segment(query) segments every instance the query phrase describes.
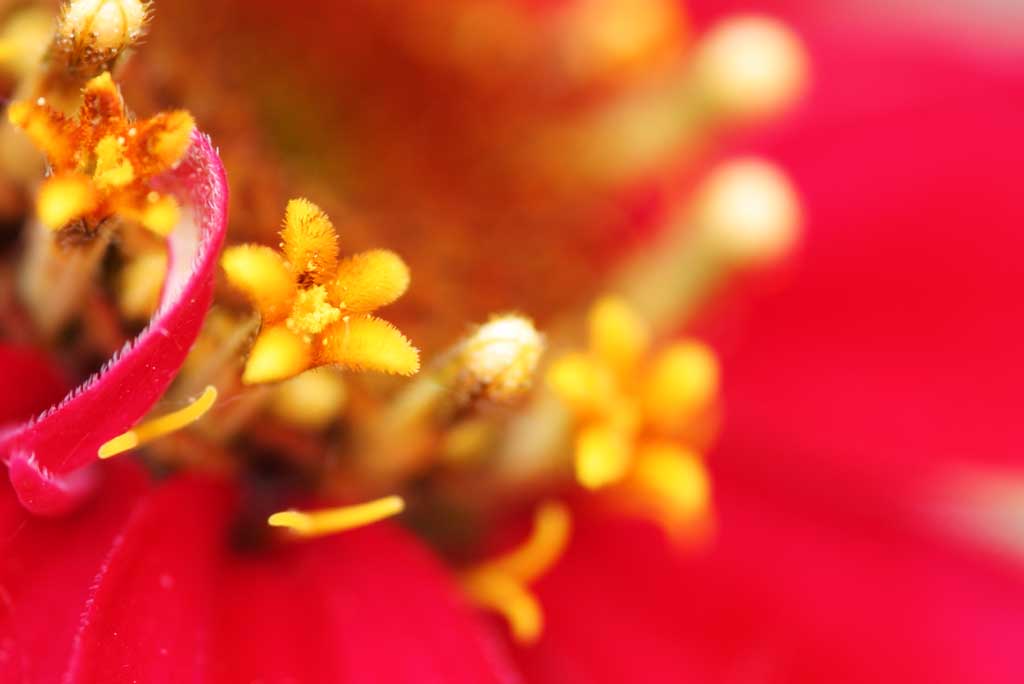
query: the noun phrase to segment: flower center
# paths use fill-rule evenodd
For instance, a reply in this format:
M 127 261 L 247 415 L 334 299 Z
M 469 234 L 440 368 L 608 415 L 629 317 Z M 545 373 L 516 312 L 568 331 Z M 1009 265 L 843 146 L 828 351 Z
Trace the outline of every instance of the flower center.
M 334 306 L 329 302 L 326 288 L 322 285 L 317 285 L 309 288 L 298 290 L 290 315 L 286 321 L 286 325 L 289 330 L 298 334 L 308 336 L 316 335 L 322 332 L 325 328 L 341 319 L 342 313 L 340 309 Z

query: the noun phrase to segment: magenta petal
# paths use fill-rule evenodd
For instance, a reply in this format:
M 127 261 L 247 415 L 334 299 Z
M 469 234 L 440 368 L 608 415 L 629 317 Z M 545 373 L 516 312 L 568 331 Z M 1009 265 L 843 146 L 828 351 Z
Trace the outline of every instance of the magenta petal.
M 228 190 L 223 166 L 208 137 L 197 132 L 184 159 L 175 169 L 159 179 L 161 188 L 175 194 L 193 213 L 193 220 L 183 220 L 168 238 L 169 266 L 160 308 L 146 329 L 106 364 L 102 370 L 38 418 L 0 437 L 0 456 L 9 464 L 12 483 L 24 506 L 36 514 L 57 514 L 67 511 L 85 492 L 82 478 L 68 479 L 71 474 L 96 460 L 99 446 L 132 427 L 157 401 L 180 368 L 201 327 L 212 298 L 216 260 L 226 231 Z

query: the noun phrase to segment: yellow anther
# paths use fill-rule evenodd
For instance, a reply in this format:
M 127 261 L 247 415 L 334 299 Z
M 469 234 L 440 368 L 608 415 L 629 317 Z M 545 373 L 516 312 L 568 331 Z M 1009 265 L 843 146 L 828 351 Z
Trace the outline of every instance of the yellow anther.
M 50 230 L 58 230 L 64 227 L 71 221 L 93 211 L 98 206 L 99 198 L 94 187 L 86 177 L 77 175 L 55 175 L 45 181 L 40 188 L 37 198 L 37 212 L 40 222 Z
M 719 393 L 719 366 L 714 352 L 707 346 L 693 339 L 673 344 L 658 354 L 648 374 L 642 393 L 644 415 L 648 422 L 664 435 L 679 429 L 686 418 L 692 417 L 708 407 Z
M 462 576 L 462 586 L 472 600 L 480 606 L 498 612 L 508 620 L 514 636 L 523 643 L 533 642 L 540 636 L 543 626 L 543 615 L 538 601 L 526 587 L 549 571 L 561 557 L 567 547 L 571 532 L 571 515 L 567 506 L 559 502 L 549 501 L 540 506 L 535 514 L 533 532 L 524 544 L 506 554 L 484 562 L 465 571 Z
M 324 536 L 365 526 L 398 514 L 404 510 L 404 500 L 398 496 L 389 496 L 366 503 L 323 510 L 303 512 L 294 510 L 282 511 L 271 515 L 267 521 L 270 526 L 286 528 L 294 535 L 306 538 Z
M 634 370 L 637 363 L 647 350 L 649 343 L 649 332 L 647 326 L 632 310 L 622 298 L 613 296 L 605 296 L 598 300 L 591 309 L 589 316 L 589 341 L 593 354 L 621 376 L 625 376 Z
M 342 313 L 340 309 L 333 306 L 328 302 L 326 288 L 320 284 L 310 288 L 299 290 L 293 304 L 292 311 L 286 322 L 288 329 L 299 334 L 312 335 L 321 333 L 325 328 L 341 319 Z
M 329 218 L 318 206 L 307 200 L 302 198 L 289 201 L 286 210 L 284 225 L 280 233 L 285 256 L 297 274 L 307 277 L 313 284 L 322 284 L 333 278 L 336 272 L 339 248 L 337 234 Z
M 292 275 L 283 259 L 276 251 L 264 246 L 247 244 L 227 248 L 222 255 L 221 264 L 231 285 L 243 292 L 260 313 L 264 320 L 264 324 L 274 323 L 286 317 L 291 310 L 296 293 L 296 286 Z
M 328 328 L 322 334 L 321 345 L 318 350 L 320 362 L 324 364 L 332 363 L 355 370 L 370 370 L 401 375 L 411 375 L 419 371 L 419 352 L 398 329 L 386 321 L 370 316 L 350 316 Z
M 605 366 L 599 363 L 589 354 L 574 352 L 565 355 L 553 363 L 547 374 L 547 382 L 554 392 L 575 412 L 581 416 L 603 415 L 608 412 L 618 395 L 618 387 L 614 374 Z
M 98 450 L 98 456 L 102 459 L 109 458 L 184 428 L 200 419 L 213 405 L 217 397 L 217 390 L 212 386 L 208 386 L 200 397 L 188 406 L 169 414 L 142 424 L 104 443 Z
M 608 424 L 597 424 L 582 429 L 577 438 L 575 453 L 575 472 L 577 480 L 581 485 L 589 489 L 598 489 L 619 481 L 626 475 L 631 463 L 633 448 L 633 434 Z
M 697 452 L 669 443 L 655 443 L 641 446 L 636 458 L 636 463 L 627 484 L 635 499 L 672 533 L 677 533 L 702 521 L 709 516 L 711 505 L 711 483 L 705 466 Z
M 123 138 L 119 140 L 111 134 L 102 138 L 95 147 L 95 170 L 93 174 L 94 183 L 101 191 L 111 188 L 119 188 L 127 185 L 134 180 L 135 174 L 131 163 L 125 156 Z
M 289 330 L 283 324 L 263 329 L 252 348 L 243 373 L 243 382 L 247 384 L 261 383 L 278 381 L 293 377 L 310 368 L 312 361 L 310 346 L 303 337 Z
M 524 393 L 530 385 L 544 346 L 543 338 L 529 319 L 516 315 L 507 315 L 494 318 L 479 328 L 467 341 L 463 354 L 463 363 L 472 383 L 481 388 L 490 399 L 500 402 L 513 401 Z

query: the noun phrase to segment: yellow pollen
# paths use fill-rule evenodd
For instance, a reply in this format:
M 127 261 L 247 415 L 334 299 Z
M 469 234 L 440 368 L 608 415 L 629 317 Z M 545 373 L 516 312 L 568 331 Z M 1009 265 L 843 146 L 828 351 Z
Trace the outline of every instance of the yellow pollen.
M 328 301 L 326 288 L 322 285 L 318 285 L 311 288 L 297 291 L 291 314 L 286 322 L 288 329 L 296 333 L 307 335 L 315 335 L 321 333 L 325 328 L 341 319 L 343 313 Z
M 212 407 L 217 397 L 217 389 L 209 385 L 200 397 L 189 405 L 172 413 L 142 424 L 104 443 L 98 450 L 98 456 L 102 459 L 109 458 L 184 428 L 198 420 Z
M 404 502 L 401 497 L 392 495 L 358 505 L 344 506 L 324 510 L 305 512 L 293 510 L 281 511 L 270 516 L 267 521 L 269 526 L 286 528 L 294 535 L 305 538 L 319 537 L 362 527 L 401 513 L 404 509 Z
M 549 501 L 540 506 L 535 514 L 533 532 L 523 545 L 504 555 L 482 563 L 465 571 L 462 576 L 462 584 L 469 597 L 480 606 L 500 613 L 508 622 L 515 638 L 522 643 L 532 643 L 538 639 L 543 629 L 543 614 L 538 600 L 526 587 L 552 568 L 565 552 L 571 531 L 571 515 L 567 506 L 561 502 Z

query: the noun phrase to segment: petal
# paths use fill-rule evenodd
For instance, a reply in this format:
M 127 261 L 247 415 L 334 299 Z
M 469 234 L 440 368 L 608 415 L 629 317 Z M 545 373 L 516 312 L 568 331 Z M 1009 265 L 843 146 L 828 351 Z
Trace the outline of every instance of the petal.
M 0 584 L 4 589 L 0 627 L 0 681 L 91 683 L 284 681 L 309 682 L 403 682 L 438 681 L 469 684 L 518 681 L 492 634 L 481 627 L 438 562 L 411 537 L 386 523 L 312 542 L 300 541 L 262 550 L 234 550 L 228 540 L 235 500 L 229 486 L 202 478 L 180 477 L 153 489 L 130 461 L 103 464 L 108 473 L 106 493 L 60 521 L 33 517 L 23 511 L 8 488 L 0 489 Z
M 800 683 L 829 682 L 919 682 L 997 684 L 1019 681 L 1024 674 L 1024 658 L 1016 638 L 1024 624 L 1024 576 L 1019 569 L 969 554 L 897 524 L 866 526 L 819 511 L 791 510 L 781 500 L 767 500 L 760 492 L 724 485 L 719 488 L 719 536 L 705 552 L 673 546 L 651 525 L 595 514 L 579 513 L 573 543 L 560 564 L 536 586 L 547 617 L 547 630 L 538 646 L 518 651 L 525 673 L 532 682 L 701 682 L 752 681 Z
M 378 249 L 364 252 L 348 257 L 339 263 L 337 275 L 331 287 L 332 300 L 341 308 L 355 313 L 367 313 L 398 300 L 407 289 L 410 281 L 409 269 L 398 255 L 388 250 Z
M 266 246 L 248 244 L 230 247 L 224 251 L 221 263 L 230 284 L 242 292 L 260 313 L 265 325 L 275 323 L 286 317 L 290 311 L 296 292 L 296 286 L 293 275 L 278 252 Z
M 311 362 L 311 344 L 300 335 L 291 331 L 284 325 L 277 325 L 266 328 L 260 332 L 250 352 L 243 374 L 243 382 L 248 384 L 279 381 L 290 378 L 310 368 Z
M 370 316 L 351 316 L 325 330 L 321 336 L 322 346 L 318 351 L 320 364 L 337 364 L 353 370 L 368 370 L 410 376 L 419 370 L 419 353 L 398 329 L 386 321 Z
M 0 482 L 0 571 L 3 600 L 0 604 L 0 672 L 0 682 L 61 682 L 69 661 L 87 596 L 107 553 L 134 507 L 145 485 L 144 474 L 130 461 L 126 460 L 103 467 L 108 496 L 93 498 L 73 514 L 59 519 L 38 518 L 26 512 L 14 491 L 6 482 Z
M 0 344 L 0 396 L 0 431 L 5 424 L 22 421 L 41 411 L 59 399 L 66 393 L 68 385 L 66 380 L 49 359 L 33 348 Z
M 520 681 L 504 659 L 496 639 L 477 622 L 442 568 L 414 539 L 385 523 L 320 540 L 296 543 L 267 557 L 229 559 L 219 595 L 220 620 L 215 643 L 214 681 L 282 681 L 339 683 L 414 682 L 479 683 Z
M 130 428 L 149 410 L 176 374 L 199 331 L 212 297 L 215 266 L 226 228 L 227 190 L 223 167 L 208 137 L 195 133 L 192 147 L 178 167 L 160 180 L 160 189 L 175 193 L 193 211 L 168 238 L 169 266 L 159 309 L 147 328 L 95 375 L 43 415 L 0 437 L 0 454 L 11 468 L 16 462 L 21 476 L 15 486 L 24 505 L 38 514 L 54 513 L 74 504 L 79 489 L 62 482 L 75 471 L 95 461 L 99 446 Z

